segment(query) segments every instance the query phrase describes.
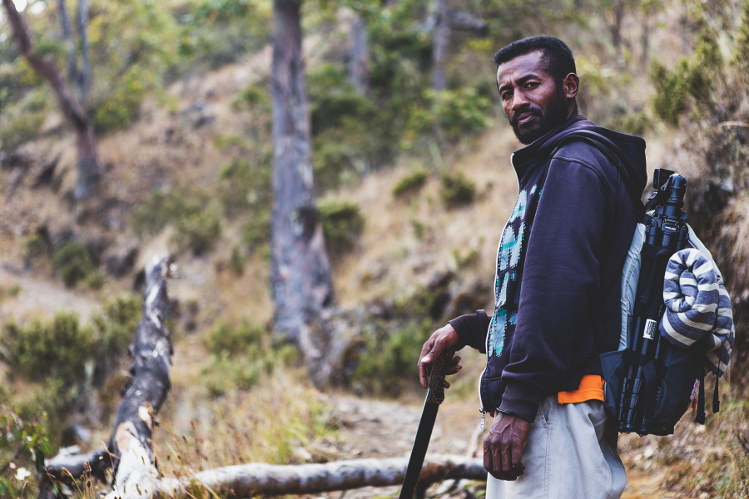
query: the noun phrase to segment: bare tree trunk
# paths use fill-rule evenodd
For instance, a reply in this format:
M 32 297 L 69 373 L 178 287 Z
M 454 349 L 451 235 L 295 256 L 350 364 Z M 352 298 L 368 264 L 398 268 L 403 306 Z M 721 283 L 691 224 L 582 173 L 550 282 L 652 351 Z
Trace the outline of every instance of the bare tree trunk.
M 451 32 L 448 3 L 448 0 L 435 0 L 437 21 L 433 31 L 433 52 L 432 57 L 433 63 L 432 86 L 433 90 L 445 90 L 447 86 L 445 66 L 445 61 L 449 44 Z
M 60 18 L 61 25 L 67 60 L 66 59 L 68 81 L 74 81 L 77 74 L 77 60 L 75 43 L 71 27 L 70 21 L 65 4 L 65 0 L 58 0 L 58 14 Z
M 612 43 L 615 49 L 618 58 L 621 54 L 621 46 L 622 42 L 621 37 L 621 26 L 624 13 L 624 0 L 614 0 L 613 8 L 614 20 L 611 29 Z
M 321 464 L 287 465 L 274 465 L 254 463 L 203 471 L 185 479 L 163 479 L 157 482 L 154 491 L 154 496 L 171 497 L 186 495 L 197 483 L 217 493 L 232 491 L 232 495 L 238 498 L 295 494 L 312 494 L 330 491 L 347 490 L 369 486 L 390 486 L 402 484 L 409 458 L 402 458 L 346 460 Z M 483 466 L 483 459 L 449 456 L 429 456 L 425 461 L 419 479 L 419 485 L 423 487 L 448 479 L 465 479 L 486 481 L 487 473 Z
M 146 267 L 146 284 L 143 305 L 143 317 L 139 323 L 129 350 L 132 358 L 131 381 L 127 387 L 117 411 L 114 434 L 108 447 L 85 455 L 72 455 L 63 453 L 45 462 L 47 475 L 40 486 L 39 499 L 54 499 L 53 482 L 71 483 L 71 479 L 79 480 L 87 472 L 104 482 L 107 470 L 114 475 L 113 489 L 107 498 L 128 497 L 149 497 L 155 481 L 159 477 L 152 445 L 155 417 L 166 399 L 170 387 L 169 368 L 171 361 L 172 347 L 168 331 L 164 324 L 164 316 L 168 303 L 166 281 L 169 271 L 169 256 L 155 256 Z
M 359 14 L 355 13 L 351 23 L 351 48 L 349 66 L 349 70 L 354 87 L 357 93 L 361 95 L 368 95 L 369 91 L 369 79 L 368 75 L 369 65 L 369 49 L 367 37 L 367 26 Z
M 649 44 L 650 28 L 649 17 L 650 13 L 649 9 L 645 11 L 644 19 L 642 23 L 641 42 L 641 71 L 645 72 L 647 70 L 649 59 Z
M 97 157 L 93 126 L 85 110 L 73 97 L 62 79 L 58 70 L 53 62 L 36 53 L 27 28 L 12 0 L 2 0 L 20 52 L 34 69 L 49 83 L 55 93 L 60 108 L 68 123 L 72 125 L 75 131 L 78 154 L 78 179 L 74 194 L 77 200 L 88 199 L 94 192 L 100 176 L 100 167 Z
M 91 70 L 90 57 L 90 45 L 88 37 L 88 12 L 89 0 L 79 0 L 77 15 L 78 34 L 81 41 L 82 68 L 78 76 L 77 85 L 79 89 L 79 101 L 83 107 L 86 105 L 88 94 Z
M 326 253 L 321 223 L 315 204 L 311 155 L 309 114 L 304 77 L 300 15 L 301 0 L 274 0 L 273 52 L 271 86 L 272 103 L 273 177 L 274 204 L 271 220 L 271 290 L 274 302 L 274 328 L 277 335 L 299 346 L 316 384 L 325 383 L 330 373 L 320 367 L 325 358 L 325 343 L 329 338 L 329 332 L 322 316 L 332 300 L 332 290 L 329 261 Z

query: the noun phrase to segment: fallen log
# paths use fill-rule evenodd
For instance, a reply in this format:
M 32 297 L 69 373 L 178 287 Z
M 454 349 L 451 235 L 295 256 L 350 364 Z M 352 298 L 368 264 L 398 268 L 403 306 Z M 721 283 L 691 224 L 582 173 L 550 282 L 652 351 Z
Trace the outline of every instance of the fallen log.
M 155 416 L 163 404 L 170 388 L 169 371 L 172 349 L 169 333 L 164 324 L 164 314 L 168 305 L 166 282 L 169 271 L 169 256 L 155 256 L 145 269 L 146 281 L 142 318 L 138 325 L 130 351 L 132 359 L 131 373 L 132 377 L 117 411 L 114 434 L 107 448 L 84 455 L 63 453 L 45 462 L 46 475 L 40 485 L 39 499 L 51 499 L 57 494 L 54 484 L 61 483 L 69 486 L 89 474 L 104 481 L 107 472 L 114 477 L 112 489 L 108 497 L 149 497 L 152 484 L 158 477 L 152 445 Z M 81 489 L 79 482 L 72 490 Z
M 154 497 L 170 497 L 183 496 L 202 486 L 220 495 L 224 492 L 230 492 L 233 497 L 248 498 L 254 495 L 306 494 L 346 490 L 370 486 L 390 486 L 402 484 L 408 462 L 408 457 L 399 458 L 346 460 L 320 464 L 286 465 L 273 465 L 258 463 L 231 466 L 199 472 L 192 476 L 180 479 L 162 479 L 154 482 Z M 448 455 L 427 456 L 419 478 L 419 484 L 424 487 L 447 479 L 464 479 L 485 481 L 487 476 L 482 459 Z

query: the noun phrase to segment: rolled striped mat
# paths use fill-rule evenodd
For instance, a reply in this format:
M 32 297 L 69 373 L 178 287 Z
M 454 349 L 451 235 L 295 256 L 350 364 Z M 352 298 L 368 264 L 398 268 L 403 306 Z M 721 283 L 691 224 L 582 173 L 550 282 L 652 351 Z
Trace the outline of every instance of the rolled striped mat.
M 707 366 L 715 375 L 722 376 L 730 359 L 735 333 L 730 298 L 723 285 L 718 279 L 710 261 L 696 249 L 688 248 L 679 251 L 670 258 L 665 275 L 663 295 L 666 311 L 659 325 L 661 336 L 675 346 L 686 348 L 707 337 L 706 345 Z

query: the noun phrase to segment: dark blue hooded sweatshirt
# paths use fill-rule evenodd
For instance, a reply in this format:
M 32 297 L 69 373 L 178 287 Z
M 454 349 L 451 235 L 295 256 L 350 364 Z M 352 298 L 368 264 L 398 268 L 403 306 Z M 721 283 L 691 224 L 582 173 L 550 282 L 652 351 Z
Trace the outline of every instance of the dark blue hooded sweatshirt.
M 585 374 L 602 374 L 599 354 L 617 349 L 621 328 L 621 271 L 636 226 L 638 201 L 647 181 L 644 140 L 600 127 L 580 116 L 571 118 L 542 137 L 513 154 L 512 161 L 519 183 L 519 198 L 504 230 L 498 249 L 495 283 L 495 309 L 491 320 L 483 310 L 450 321 L 460 337 L 459 347 L 469 345 L 487 354 L 487 366 L 481 378 L 479 390 L 483 410 L 512 413 L 532 423 L 542 399 L 562 391 L 576 390 Z M 607 146 L 620 160 L 630 177 L 630 189 L 623 181 L 618 168 L 596 147 L 586 142 L 567 139 L 572 134 L 584 134 Z

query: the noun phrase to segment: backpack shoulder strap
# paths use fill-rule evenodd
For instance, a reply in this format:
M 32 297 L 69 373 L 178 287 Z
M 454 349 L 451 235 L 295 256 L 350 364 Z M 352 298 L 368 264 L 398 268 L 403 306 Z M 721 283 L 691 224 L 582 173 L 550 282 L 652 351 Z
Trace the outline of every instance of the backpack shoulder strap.
M 580 141 L 588 143 L 600 151 L 618 170 L 628 192 L 632 198 L 638 215 L 638 221 L 645 213 L 645 207 L 642 202 L 641 197 L 641 193 L 638 193 L 633 180 L 629 172 L 622 163 L 619 157 L 607 146 L 601 142 L 585 134 L 579 133 L 573 133 L 562 140 L 550 154 L 548 158 L 552 159 L 563 145 L 575 141 Z

